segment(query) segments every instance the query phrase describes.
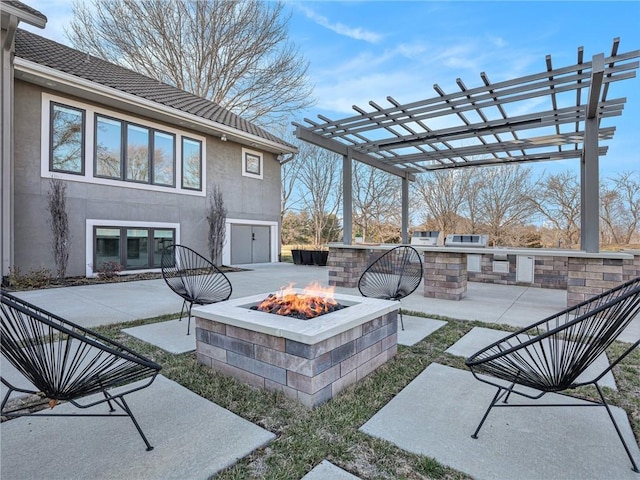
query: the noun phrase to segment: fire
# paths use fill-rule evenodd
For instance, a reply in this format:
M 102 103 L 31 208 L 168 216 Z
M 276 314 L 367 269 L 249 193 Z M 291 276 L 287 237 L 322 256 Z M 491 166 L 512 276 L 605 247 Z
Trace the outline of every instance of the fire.
M 311 283 L 303 289 L 302 293 L 298 293 L 293 290 L 293 284 L 289 283 L 286 287 L 282 287 L 278 293 L 268 295 L 255 309 L 264 312 L 304 319 L 310 319 L 343 308 L 334 298 L 334 287 L 324 287 L 317 283 Z

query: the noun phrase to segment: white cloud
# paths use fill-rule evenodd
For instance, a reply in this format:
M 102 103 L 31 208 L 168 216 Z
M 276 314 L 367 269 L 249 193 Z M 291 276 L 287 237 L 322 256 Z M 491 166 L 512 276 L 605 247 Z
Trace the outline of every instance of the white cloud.
M 298 5 L 298 6 L 308 18 L 314 21 L 318 24 L 341 35 L 358 40 L 362 40 L 366 42 L 375 44 L 382 40 L 383 36 L 377 33 L 366 30 L 360 27 L 350 27 L 341 23 L 331 23 L 329 19 L 317 13 L 306 6 Z

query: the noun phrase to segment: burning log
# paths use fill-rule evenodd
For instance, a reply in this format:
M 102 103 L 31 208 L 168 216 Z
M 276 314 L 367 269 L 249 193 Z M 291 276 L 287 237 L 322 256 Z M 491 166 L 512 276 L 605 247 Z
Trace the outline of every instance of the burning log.
M 303 320 L 310 319 L 345 308 L 333 298 L 333 289 L 324 289 L 316 284 L 305 288 L 302 294 L 294 292 L 290 285 L 284 288 L 278 293 L 269 294 L 260 304 L 250 307 L 252 310 L 256 310 L 268 313 L 291 317 Z M 318 293 L 319 289 L 323 293 Z

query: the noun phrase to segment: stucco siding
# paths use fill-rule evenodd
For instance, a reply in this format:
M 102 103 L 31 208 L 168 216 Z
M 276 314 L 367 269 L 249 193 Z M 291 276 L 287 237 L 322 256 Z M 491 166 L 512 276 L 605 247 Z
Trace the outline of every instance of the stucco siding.
M 71 235 L 71 255 L 69 261 L 68 276 L 85 275 L 87 250 L 86 239 L 86 219 L 137 222 L 179 223 L 181 243 L 206 253 L 208 226 L 206 216 L 208 200 L 205 196 L 179 193 L 170 189 L 163 191 L 144 190 L 122 181 L 122 186 L 105 185 L 69 180 L 68 174 L 64 180 L 67 186 L 67 198 Z M 42 88 L 17 79 L 15 91 L 15 220 L 13 233 L 15 240 L 15 264 L 23 271 L 43 267 L 55 271 L 48 223 L 47 194 L 50 188 L 50 179 L 43 176 L 41 169 L 41 146 Z M 206 184 L 209 189 L 215 184 L 220 185 L 230 218 L 278 221 L 280 204 L 280 166 L 272 153 L 263 153 L 264 178 L 260 180 L 242 176 L 242 146 L 232 142 L 223 142 L 218 138 L 198 132 L 192 134 L 206 138 Z M 72 100 L 105 109 L 110 107 L 85 101 L 76 97 L 67 97 Z M 179 126 L 166 123 L 168 127 L 190 132 Z M 92 156 L 88 156 L 85 162 L 93 162 Z M 144 124 L 144 117 L 135 116 Z M 48 92 L 60 96 L 64 95 L 54 92 Z

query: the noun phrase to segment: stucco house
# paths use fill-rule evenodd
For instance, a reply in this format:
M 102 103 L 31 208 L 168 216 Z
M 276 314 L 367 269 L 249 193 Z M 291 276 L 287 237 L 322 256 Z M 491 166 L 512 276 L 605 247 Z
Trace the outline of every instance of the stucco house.
M 47 198 L 52 176 L 66 182 L 71 241 L 71 250 L 67 274 L 92 276 L 103 261 L 118 261 L 129 271 L 157 270 L 163 246 L 178 242 L 207 253 L 207 193 L 214 184 L 220 187 L 228 214 L 223 264 L 279 261 L 280 163 L 296 152 L 296 147 L 213 103 L 189 93 L 16 27 L 22 22 L 45 28 L 46 16 L 20 2 L 2 0 L 2 79 L 1 242 L 2 277 L 7 275 L 11 266 L 24 271 L 43 267 L 56 271 L 52 255 Z

